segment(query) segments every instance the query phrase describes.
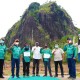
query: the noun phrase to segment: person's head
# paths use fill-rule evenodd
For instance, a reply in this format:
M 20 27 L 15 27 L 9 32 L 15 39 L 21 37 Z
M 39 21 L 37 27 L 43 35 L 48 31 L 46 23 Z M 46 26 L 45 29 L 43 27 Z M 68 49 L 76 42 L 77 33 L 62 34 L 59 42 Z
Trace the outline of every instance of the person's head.
M 19 39 L 15 39 L 14 43 L 17 47 L 19 44 Z
M 0 40 L 0 45 L 3 45 L 4 43 L 4 42 L 1 38 Z
M 39 42 L 37 42 L 36 41 L 35 46 L 39 46 Z
M 25 51 L 28 51 L 29 49 L 29 45 L 25 46 Z
M 59 45 L 57 44 L 55 44 L 55 49 L 58 49 L 59 47 Z
M 25 51 L 28 51 L 29 49 L 29 44 L 27 43 L 26 42 L 24 48 L 25 46 Z
M 67 40 L 68 44 L 72 44 L 73 42 L 71 38 L 67 38 Z

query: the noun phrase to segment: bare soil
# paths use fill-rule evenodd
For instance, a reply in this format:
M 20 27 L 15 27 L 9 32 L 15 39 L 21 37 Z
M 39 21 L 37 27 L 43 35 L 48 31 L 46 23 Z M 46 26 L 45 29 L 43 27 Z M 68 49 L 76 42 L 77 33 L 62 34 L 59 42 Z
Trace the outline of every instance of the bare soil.
M 8 78 L 11 74 L 11 62 L 10 61 L 6 62 L 5 61 L 4 69 L 3 73 L 4 72 L 5 79 L 2 79 L 3 80 L 8 80 Z M 60 67 L 58 67 L 59 79 L 60 77 L 61 79 L 61 80 L 69 80 L 67 79 L 68 75 L 68 68 L 67 63 L 65 64 L 63 64 L 64 72 L 65 75 L 64 78 L 63 77 L 62 79 L 60 75 Z M 44 65 L 42 59 L 40 62 L 40 72 L 38 72 L 42 75 L 44 75 Z M 78 79 L 75 80 L 80 80 L 79 76 L 80 78 L 80 63 L 79 63 L 77 64 L 76 65 L 77 75 Z M 55 62 L 51 61 L 51 66 L 53 77 L 54 75 L 54 71 L 55 73 L 54 67 L 55 69 L 54 63 Z M 23 75 L 23 63 L 21 61 L 20 66 L 20 75 Z M 32 75 L 33 65 L 32 61 L 30 64 L 30 75 Z M 1 79 L 0 79 L 0 80 L 1 80 Z

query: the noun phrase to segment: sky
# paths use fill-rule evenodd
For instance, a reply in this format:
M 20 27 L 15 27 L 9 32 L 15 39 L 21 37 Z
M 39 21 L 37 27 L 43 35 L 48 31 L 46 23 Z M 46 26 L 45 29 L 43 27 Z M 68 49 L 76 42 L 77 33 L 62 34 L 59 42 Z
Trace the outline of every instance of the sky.
M 59 5 L 65 9 L 71 17 L 75 26 L 79 28 L 80 28 L 80 8 L 79 10 L 80 6 L 80 0 L 0 0 L 0 38 L 3 37 L 5 37 L 9 29 L 19 20 L 20 20 L 20 16 L 22 16 L 24 12 L 32 2 L 39 2 L 41 5 L 45 3 L 45 2 L 52 1 L 56 1 L 58 5 Z

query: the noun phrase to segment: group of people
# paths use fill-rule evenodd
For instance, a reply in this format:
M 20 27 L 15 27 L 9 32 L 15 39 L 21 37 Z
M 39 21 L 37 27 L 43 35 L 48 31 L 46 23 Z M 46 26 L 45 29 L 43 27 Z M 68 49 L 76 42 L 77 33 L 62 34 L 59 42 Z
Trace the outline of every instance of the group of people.
M 12 78 L 14 78 L 15 74 L 14 75 L 15 64 L 16 66 L 16 77 L 20 78 L 19 77 L 20 59 L 21 54 L 23 57 L 23 76 L 29 76 L 29 71 L 31 59 L 30 57 L 33 52 L 33 76 L 40 76 L 39 73 L 40 60 L 43 58 L 44 68 L 45 69 L 44 76 L 47 76 L 47 68 L 48 68 L 50 76 L 52 77 L 51 67 L 50 62 L 53 54 L 54 56 L 55 72 L 55 77 L 58 77 L 58 64 L 60 65 L 61 75 L 63 78 L 64 76 L 64 72 L 62 63 L 64 59 L 64 54 L 66 51 L 67 57 L 67 59 L 69 71 L 69 77 L 67 78 L 71 78 L 75 79 L 76 77 L 76 63 L 77 51 L 77 47 L 73 45 L 72 39 L 70 38 L 68 38 L 67 41 L 68 45 L 67 43 L 62 50 L 57 43 L 56 45 L 55 43 L 55 46 L 53 50 L 51 52 L 51 50 L 46 43 L 44 46 L 45 47 L 40 47 L 39 44 L 39 42 L 37 42 L 36 41 L 35 46 L 32 47 L 32 50 L 29 45 L 30 44 L 25 44 L 24 48 L 22 50 L 21 47 L 19 45 L 19 39 L 16 39 L 10 48 L 7 48 L 5 45 L 4 39 L 1 39 L 0 42 L 0 78 L 4 78 L 3 75 L 3 70 L 4 60 L 5 54 L 7 50 L 10 50 L 12 54 L 11 55 L 11 66 Z

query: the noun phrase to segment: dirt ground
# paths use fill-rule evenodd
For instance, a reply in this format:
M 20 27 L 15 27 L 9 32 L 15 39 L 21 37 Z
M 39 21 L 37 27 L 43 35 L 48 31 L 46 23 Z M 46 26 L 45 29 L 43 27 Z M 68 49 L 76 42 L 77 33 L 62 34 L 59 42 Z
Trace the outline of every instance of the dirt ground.
M 8 78 L 11 74 L 11 62 L 7 61 L 9 62 L 5 62 L 4 71 L 4 75 L 6 78 L 2 80 L 8 80 Z M 59 79 L 60 77 L 61 79 L 61 80 L 69 80 L 67 79 L 68 75 L 68 70 L 67 63 L 65 64 L 63 64 L 64 72 L 65 75 L 64 78 L 63 77 L 62 79 L 60 75 L 60 66 L 58 70 L 59 75 Z M 75 80 L 80 80 L 79 76 L 80 78 L 80 63 L 79 63 L 77 64 L 76 65 L 77 75 L 78 79 Z M 42 61 L 40 61 L 40 72 L 38 72 L 42 75 L 44 75 L 44 65 Z M 55 66 L 54 68 L 54 63 L 55 62 L 51 61 L 51 67 L 53 76 L 54 76 L 54 72 L 55 70 L 54 71 Z M 20 75 L 24 74 L 23 73 L 23 66 L 21 61 L 20 66 Z M 30 66 L 30 75 L 32 75 L 32 69 L 33 71 L 32 66 L 33 68 L 33 63 L 31 61 Z

